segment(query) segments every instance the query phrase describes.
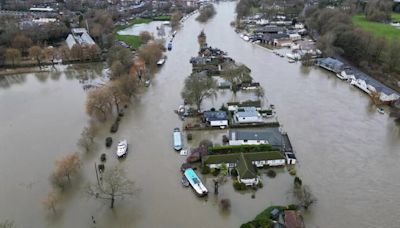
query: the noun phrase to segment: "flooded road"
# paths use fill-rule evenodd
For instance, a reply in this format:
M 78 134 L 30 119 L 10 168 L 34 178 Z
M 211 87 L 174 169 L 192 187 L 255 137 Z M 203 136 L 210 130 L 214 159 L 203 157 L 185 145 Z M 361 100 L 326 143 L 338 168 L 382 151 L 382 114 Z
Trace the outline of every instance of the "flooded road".
M 400 159 L 400 130 L 387 115 L 378 114 L 366 95 L 335 78 L 332 74 L 314 68 L 304 69 L 298 64 L 291 64 L 268 51 L 241 40 L 229 25 L 234 18 L 234 3 L 222 3 L 216 6 L 218 14 L 206 24 L 200 24 L 191 16 L 175 37 L 173 50 L 169 52 L 167 61 L 146 91 L 135 98 L 122 122 L 118 133 L 113 135 L 114 141 L 125 138 L 130 142 L 130 151 L 128 157 L 119 163 L 114 156 L 114 148 L 104 149 L 104 137 L 109 135 L 109 125 L 101 131 L 96 139 L 97 151 L 83 157 L 83 167 L 82 182 L 76 182 L 73 190 L 66 195 L 57 216 L 51 216 L 42 209 L 40 202 L 50 189 L 47 178 L 53 168 L 55 160 L 64 154 L 77 150 L 76 142 L 82 129 L 89 121 L 84 112 L 85 93 L 78 81 L 62 74 L 58 77 L 26 75 L 15 77 L 8 85 L 0 87 L 0 150 L 2 157 L 0 164 L 0 220 L 10 219 L 15 221 L 17 227 L 92 227 L 91 215 L 95 218 L 97 227 L 236 227 L 249 220 L 270 204 L 285 204 L 291 201 L 290 193 L 293 178 L 282 169 L 274 180 L 263 176 L 264 188 L 256 192 L 256 199 L 251 199 L 251 194 L 241 194 L 234 191 L 230 182 L 220 188 L 219 198 L 230 198 L 232 203 L 231 213 L 220 213 L 213 193 L 206 200 L 196 198 L 192 191 L 181 186 L 179 168 L 185 158 L 178 155 L 172 148 L 172 131 L 174 127 L 181 127 L 182 123 L 172 111 L 181 103 L 180 93 L 184 78 L 191 73 L 190 57 L 196 55 L 198 49 L 197 36 L 202 29 L 206 31 L 208 44 L 228 52 L 229 56 L 252 69 L 252 76 L 265 88 L 267 100 L 277 106 L 278 118 L 289 135 L 299 160 L 297 169 L 305 184 L 309 186 L 319 200 L 306 216 L 306 227 L 398 227 L 400 204 L 398 197 L 400 167 L 396 164 Z M 117 163 L 125 169 L 140 191 L 133 198 L 117 201 L 115 211 L 110 211 L 108 203 L 87 198 L 82 189 L 86 181 L 95 181 L 93 166 L 103 151 L 108 155 L 107 165 Z M 194 135 L 196 143 L 203 138 L 217 139 L 222 132 L 218 131 L 211 134 L 199 132 Z M 209 108 L 220 104 L 207 101 L 202 108 Z M 212 187 L 210 177 L 204 177 L 208 189 Z

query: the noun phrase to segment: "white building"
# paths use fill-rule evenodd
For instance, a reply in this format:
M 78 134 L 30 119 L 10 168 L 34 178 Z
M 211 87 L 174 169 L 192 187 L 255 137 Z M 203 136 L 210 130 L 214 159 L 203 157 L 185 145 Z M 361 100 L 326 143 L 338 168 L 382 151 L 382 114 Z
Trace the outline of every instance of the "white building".
M 229 133 L 229 145 L 252 145 L 269 144 L 268 138 L 269 134 L 267 132 L 260 130 L 230 130 Z
M 233 118 L 236 123 L 254 123 L 263 122 L 262 118 L 260 114 L 257 110 L 256 107 L 245 107 L 241 108 L 238 108 L 237 111 L 235 111 Z
M 87 46 L 91 46 L 96 44 L 89 34 L 85 28 L 75 28 L 71 29 L 71 34 L 69 34 L 66 40 L 67 45 L 69 49 L 73 49 L 71 48 L 76 44 L 84 45 Z

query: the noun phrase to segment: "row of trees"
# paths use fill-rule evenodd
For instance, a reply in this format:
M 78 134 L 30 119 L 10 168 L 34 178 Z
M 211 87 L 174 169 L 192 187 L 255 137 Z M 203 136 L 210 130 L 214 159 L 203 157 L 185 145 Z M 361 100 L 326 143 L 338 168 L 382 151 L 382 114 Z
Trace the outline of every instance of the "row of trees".
M 350 15 L 338 9 L 318 9 L 314 8 L 307 12 L 306 25 L 319 34 L 317 46 L 328 56 L 342 55 L 367 72 L 381 80 L 390 82 L 392 77 L 398 77 L 400 70 L 400 40 L 396 38 L 388 40 L 383 37 L 376 37 L 369 33 L 353 25 Z
M 65 61 L 77 60 L 78 61 L 92 61 L 99 60 L 101 52 L 100 48 L 96 45 L 84 46 L 76 44 L 70 49 L 64 45 L 60 47 L 53 47 L 51 46 L 47 47 L 43 47 L 36 45 L 31 46 L 26 48 L 27 56 L 24 58 L 34 60 L 39 67 L 41 67 L 43 62 L 52 63 L 53 67 L 56 59 L 61 59 Z M 21 49 L 13 48 L 7 48 L 4 52 L 5 63 L 13 66 L 14 68 L 23 58 L 23 52 Z

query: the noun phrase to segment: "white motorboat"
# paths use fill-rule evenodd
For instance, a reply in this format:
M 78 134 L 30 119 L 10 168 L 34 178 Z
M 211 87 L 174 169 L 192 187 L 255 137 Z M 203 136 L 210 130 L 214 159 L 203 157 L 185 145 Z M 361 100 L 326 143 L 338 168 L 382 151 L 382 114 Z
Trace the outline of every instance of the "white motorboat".
M 164 64 L 166 60 L 166 58 L 165 57 L 161 58 L 159 61 L 158 59 L 157 65 L 160 66 Z
M 377 108 L 377 110 L 380 114 L 384 114 L 385 112 L 383 108 Z
M 128 144 L 127 140 L 123 140 L 119 142 L 117 146 L 117 150 L 116 155 L 117 153 L 118 158 L 125 157 L 127 153 L 128 149 Z

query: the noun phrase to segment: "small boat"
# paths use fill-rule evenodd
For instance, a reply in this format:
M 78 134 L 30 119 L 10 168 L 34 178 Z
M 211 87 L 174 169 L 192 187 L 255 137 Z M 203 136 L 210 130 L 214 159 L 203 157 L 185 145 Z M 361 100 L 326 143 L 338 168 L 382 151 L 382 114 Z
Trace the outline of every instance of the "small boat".
M 288 62 L 291 63 L 295 63 L 295 60 L 293 59 L 289 59 Z
M 149 87 L 151 82 L 150 79 L 147 79 L 145 82 L 145 86 L 148 87 Z
M 166 58 L 164 57 L 160 59 L 157 63 L 158 66 L 160 66 L 164 64 L 166 60 Z
M 204 196 L 208 194 L 208 190 L 207 189 L 201 181 L 200 179 L 192 168 L 190 168 L 185 170 L 184 175 L 187 179 L 194 190 L 198 196 Z
M 125 157 L 127 153 L 128 149 L 128 145 L 127 140 L 123 140 L 119 142 L 117 146 L 117 151 L 116 153 L 119 159 L 120 158 Z
M 377 111 L 381 114 L 385 114 L 385 112 L 383 108 L 377 108 Z
M 181 180 L 182 185 L 185 187 L 189 187 L 190 185 L 190 184 L 186 177 L 184 175 Z
M 172 35 L 172 37 L 176 37 L 175 36 L 177 33 L 177 31 L 174 31 Z
M 173 146 L 176 151 L 180 151 L 182 148 L 182 135 L 179 128 L 175 128 L 173 134 Z
M 169 42 L 167 48 L 170 52 L 172 49 L 172 42 Z

